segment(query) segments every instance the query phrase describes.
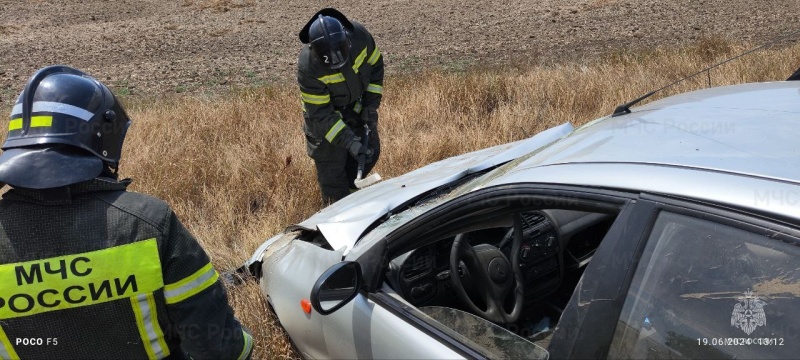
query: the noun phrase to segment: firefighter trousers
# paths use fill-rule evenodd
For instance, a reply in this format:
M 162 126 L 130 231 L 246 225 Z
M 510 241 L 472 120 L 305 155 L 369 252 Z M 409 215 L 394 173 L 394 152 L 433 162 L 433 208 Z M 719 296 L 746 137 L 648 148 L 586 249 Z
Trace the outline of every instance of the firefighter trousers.
M 312 142 L 312 139 L 307 139 L 308 143 L 309 156 L 314 160 L 323 203 L 327 205 L 337 201 L 357 190 L 354 183 L 358 168 L 358 161 L 349 153 L 348 149 L 336 147 L 326 141 Z M 368 147 L 374 153 L 367 159 L 362 177 L 366 177 L 378 161 L 380 154 L 380 139 L 377 129 L 370 128 Z M 365 128 L 361 127 L 352 129 L 354 133 L 364 141 Z

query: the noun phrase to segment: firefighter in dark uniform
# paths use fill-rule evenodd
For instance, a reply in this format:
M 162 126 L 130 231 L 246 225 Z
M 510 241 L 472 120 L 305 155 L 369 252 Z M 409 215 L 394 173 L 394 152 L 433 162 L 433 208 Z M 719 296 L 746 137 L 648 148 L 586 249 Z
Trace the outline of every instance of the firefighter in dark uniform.
M 235 317 L 228 303 L 226 291 L 207 255 L 165 202 L 145 195 L 125 191 L 131 180 L 117 180 L 117 170 L 123 142 L 130 120 L 122 106 L 107 87 L 84 73 L 66 66 L 50 66 L 37 71 L 27 83 L 11 112 L 8 136 L 0 156 L 0 180 L 11 187 L 0 200 L 0 357 L 4 359 L 145 359 L 244 359 L 250 356 L 253 346 L 252 337 Z
M 308 155 L 314 160 L 323 201 L 327 203 L 335 202 L 356 190 L 354 183 L 357 172 L 357 160 L 360 155 L 366 156 L 364 176 L 373 168 L 380 155 L 380 141 L 378 133 L 378 110 L 382 98 L 384 69 L 382 56 L 371 35 L 361 24 L 349 20 L 336 9 L 326 8 L 316 13 L 299 33 L 300 40 L 304 45 L 299 56 L 297 77 L 302 97 L 304 124 Z

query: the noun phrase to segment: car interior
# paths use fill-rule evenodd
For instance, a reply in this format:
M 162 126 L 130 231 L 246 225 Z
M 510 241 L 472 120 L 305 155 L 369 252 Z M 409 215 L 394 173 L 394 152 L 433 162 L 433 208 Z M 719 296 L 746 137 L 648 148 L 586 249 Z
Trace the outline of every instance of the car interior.
M 433 235 L 425 244 L 392 259 L 387 270 L 386 279 L 389 286 L 408 302 L 435 319 L 442 308 L 458 309 L 484 318 L 545 349 L 556 326 L 586 267 L 617 215 L 617 211 L 595 212 L 560 209 L 521 209 L 509 213 L 507 208 L 496 216 L 490 212 L 464 222 L 462 229 L 443 235 Z

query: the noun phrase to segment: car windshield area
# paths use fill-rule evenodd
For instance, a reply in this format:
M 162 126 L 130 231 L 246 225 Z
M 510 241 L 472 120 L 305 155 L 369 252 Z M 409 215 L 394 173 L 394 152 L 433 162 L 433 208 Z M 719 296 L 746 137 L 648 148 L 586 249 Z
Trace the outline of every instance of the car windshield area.
M 477 345 L 480 352 L 491 358 L 548 358 L 547 348 L 556 326 L 586 267 L 617 216 L 615 211 L 590 211 L 559 209 L 490 207 L 460 218 L 444 232 L 433 231 L 420 237 L 430 237 L 423 244 L 392 259 L 386 277 L 388 284 L 410 304 Z

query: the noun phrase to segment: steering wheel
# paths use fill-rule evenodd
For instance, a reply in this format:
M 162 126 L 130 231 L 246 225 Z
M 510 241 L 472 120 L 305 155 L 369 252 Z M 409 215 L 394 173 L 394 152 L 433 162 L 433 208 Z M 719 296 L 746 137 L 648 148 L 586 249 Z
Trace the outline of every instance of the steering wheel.
M 513 240 L 511 250 L 511 262 L 497 247 L 487 244 L 481 244 L 473 247 L 469 243 L 465 232 L 456 236 L 451 250 L 450 261 L 451 283 L 459 299 L 475 314 L 493 322 L 503 324 L 516 322 L 521 315 L 523 304 L 523 280 L 519 262 L 519 256 L 522 239 L 521 217 L 515 213 L 514 218 Z M 460 276 L 459 268 L 462 261 L 481 297 L 486 305 L 486 310 L 479 308 L 466 292 Z M 508 296 L 513 296 L 513 310 L 506 312 L 504 305 Z

